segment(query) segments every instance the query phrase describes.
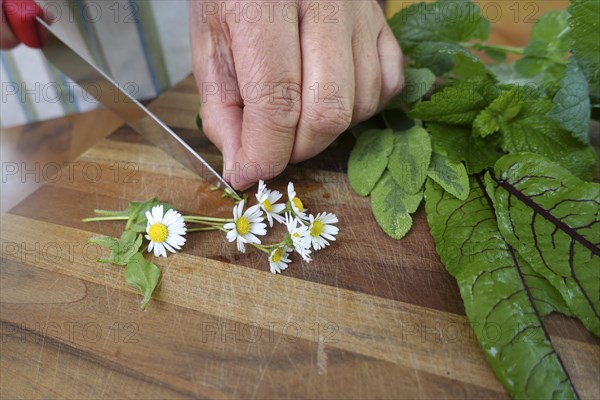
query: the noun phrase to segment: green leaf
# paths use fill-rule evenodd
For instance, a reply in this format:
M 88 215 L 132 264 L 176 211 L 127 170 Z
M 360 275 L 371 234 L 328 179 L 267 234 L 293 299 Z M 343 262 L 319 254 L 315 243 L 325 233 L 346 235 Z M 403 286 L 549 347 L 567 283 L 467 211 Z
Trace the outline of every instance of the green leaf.
M 529 88 L 515 87 L 511 90 L 504 93 L 497 98 L 485 109 L 477 116 L 473 122 L 473 133 L 478 136 L 485 137 L 497 132 L 501 129 L 501 123 L 511 121 L 520 113 L 524 106 L 525 100 L 528 94 L 526 91 Z
M 533 88 L 538 88 L 543 84 L 542 79 L 542 75 L 527 76 L 523 74 L 515 67 L 515 63 L 502 63 L 500 64 L 490 65 L 488 67 L 500 84 L 519 86 L 525 86 Z
M 396 182 L 402 190 L 409 194 L 413 194 L 420 191 L 426 178 L 432 151 L 430 138 L 426 130 L 419 126 L 416 126 L 405 132 L 396 133 L 393 150 L 389 158 L 388 169 Z
M 496 161 L 502 154 L 499 149 L 499 145 L 496 138 L 483 138 L 475 137 L 470 129 L 453 126 L 429 123 L 426 127 L 431 136 L 433 151 L 447 156 L 449 160 L 455 163 L 465 162 L 469 174 L 477 173 L 494 165 Z
M 558 312 L 568 316 L 573 316 L 573 314 L 559 292 L 541 275 L 536 272 L 529 264 L 518 255 L 517 255 L 520 262 L 520 266 L 523 277 L 534 301 L 536 307 L 539 313 L 542 318 L 554 312 Z
M 539 303 L 533 295 L 544 295 L 544 286 L 535 286 L 540 290 L 532 291 L 527 285 L 528 281 L 523 275 L 527 268 L 523 266 L 525 262 L 504 240 L 499 231 L 493 209 L 481 182 L 473 178 L 470 183 L 471 190 L 467 199 L 463 201 L 449 194 L 433 181 L 428 180 L 425 194 L 427 217 L 439 256 L 447 269 L 457 281 L 467 314 L 476 336 L 493 371 L 513 398 L 578 398 L 558 355 L 555 351 L 540 319 L 541 315 L 535 305 Z
M 483 88 L 481 82 L 467 81 L 462 81 L 454 85 L 447 87 L 440 92 L 433 95 L 429 101 L 423 101 L 419 102 L 409 115 L 414 118 L 421 119 L 425 121 L 446 124 L 464 126 L 469 126 L 483 108 L 489 103 L 484 97 L 482 92 Z
M 595 151 L 590 147 L 581 143 L 565 130 L 553 119 L 547 115 L 553 107 L 553 103 L 549 99 L 542 97 L 530 88 L 514 87 L 512 89 L 504 93 L 497 99 L 482 113 L 482 117 L 474 122 L 474 131 L 484 134 L 494 131 L 498 128 L 503 133 L 502 140 L 502 147 L 505 151 L 513 153 L 530 152 L 543 155 L 548 158 L 559 163 L 584 180 L 592 180 L 596 159 Z
M 125 230 L 118 240 L 111 237 L 95 237 L 88 240 L 88 243 L 94 243 L 106 247 L 111 250 L 109 257 L 105 259 L 100 258 L 98 261 L 104 263 L 112 263 L 118 265 L 126 265 L 134 254 L 139 251 L 142 241 L 142 236 L 135 232 L 130 230 Z
M 558 10 L 545 13 L 538 20 L 533 27 L 531 32 L 530 43 L 542 43 L 546 56 L 553 57 L 558 60 L 562 60 L 570 49 L 571 39 L 568 33 L 569 23 L 569 13 L 565 10 Z
M 349 182 L 355 192 L 361 196 L 367 196 L 373 189 L 386 168 L 390 154 L 394 146 L 394 136 L 391 130 L 372 130 L 363 133 L 359 136 L 350 156 L 348 164 L 348 176 Z
M 146 307 L 153 293 L 157 286 L 160 276 L 160 269 L 152 263 L 145 260 L 142 254 L 138 252 L 130 260 L 125 269 L 125 279 L 128 284 L 138 289 L 143 296 L 143 299 L 140 306 L 143 310 Z
M 573 44 L 573 50 L 576 60 L 583 70 L 588 80 L 590 92 L 596 103 L 600 102 L 600 2 L 593 0 L 572 0 L 570 9 L 569 10 L 572 16 L 571 22 L 572 26 L 574 43 Z
M 469 178 L 465 166 L 460 162 L 452 162 L 446 156 L 433 152 L 430 165 L 426 175 L 437 183 L 445 190 L 454 196 L 462 200 L 465 200 L 469 193 Z
M 390 19 L 389 24 L 397 39 L 406 53 L 410 55 L 413 49 L 422 42 L 442 42 L 457 43 L 475 39 L 486 40 L 489 35 L 490 29 L 489 22 L 481 15 L 479 7 L 467 0 L 454 0 L 450 1 L 438 1 L 432 4 L 418 3 L 404 8 Z
M 382 229 L 390 236 L 395 239 L 401 239 L 407 234 L 412 225 L 412 218 L 410 214 L 416 211 L 423 197 L 423 191 L 413 194 L 408 194 L 395 182 L 390 173 L 386 171 L 371 193 L 371 207 L 376 220 Z
M 501 233 L 537 273 L 545 277 L 558 291 L 573 312 L 592 333 L 600 336 L 600 198 L 600 184 L 582 182 L 566 170 L 536 154 L 506 155 L 498 161 L 494 169 L 494 179 L 488 178 L 488 189 L 493 199 Z
M 566 74 L 560 83 L 560 89 L 556 94 L 553 100 L 554 106 L 549 115 L 558 122 L 561 127 L 570 132 L 579 140 L 583 143 L 589 144 L 589 123 L 591 116 L 591 106 L 589 98 L 588 86 L 586 78 L 582 71 L 572 59 L 567 68 Z
M 165 213 L 170 209 L 174 209 L 174 207 L 170 204 L 158 201 L 155 197 L 144 202 L 130 202 L 128 209 L 129 218 L 126 225 L 126 229 L 130 229 L 136 232 L 145 232 L 147 225 L 147 219 L 145 213 L 150 210 L 155 206 L 163 204 L 163 213 Z
M 427 94 L 435 82 L 436 77 L 430 69 L 426 68 L 406 68 L 404 78 L 404 87 L 401 93 L 388 104 L 387 109 L 393 109 L 400 108 L 405 105 L 411 104 L 421 99 L 426 94 Z

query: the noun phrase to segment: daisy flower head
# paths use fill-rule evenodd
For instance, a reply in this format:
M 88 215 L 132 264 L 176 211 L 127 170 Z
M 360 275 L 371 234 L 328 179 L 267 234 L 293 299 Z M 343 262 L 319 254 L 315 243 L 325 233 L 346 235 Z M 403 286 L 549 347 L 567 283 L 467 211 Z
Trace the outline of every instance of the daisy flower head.
M 316 215 L 318 216 L 309 215 L 309 236 L 313 247 L 315 251 L 322 249 L 329 245 L 329 241 L 336 241 L 335 237 L 339 232 L 339 228 L 333 225 L 334 224 L 339 222 L 337 217 L 335 214 L 323 212 Z
M 296 252 L 300 254 L 305 261 L 310 262 L 311 260 L 310 254 L 311 252 L 310 248 L 311 244 L 309 233 L 309 227 L 300 222 L 298 218 L 294 217 L 290 214 L 286 213 L 286 219 L 285 223 L 289 235 L 286 239 L 286 241 Z
M 280 214 L 285 208 L 285 204 L 275 204 L 283 195 L 278 191 L 272 190 L 267 189 L 265 184 L 263 180 L 260 180 L 256 197 L 260 207 L 264 212 L 267 217 L 270 227 L 273 227 L 273 220 L 275 219 L 277 222 L 282 223 L 284 222 L 284 218 Z
M 288 256 L 292 249 L 286 246 L 280 246 L 275 249 L 270 253 L 269 258 L 270 269 L 271 273 L 275 274 L 277 273 L 281 273 L 281 271 L 286 269 L 291 261 Z
M 303 220 L 307 220 L 306 210 L 300 198 L 296 194 L 293 182 L 289 182 L 288 187 L 288 193 L 289 203 L 292 211 L 295 216 Z
M 241 252 L 245 252 L 245 244 L 260 244 L 261 242 L 257 235 L 266 235 L 266 224 L 263 223 L 264 218 L 263 218 L 261 209 L 259 205 L 252 206 L 244 212 L 243 211 L 245 201 L 243 200 L 233 208 L 234 221 L 224 225 L 224 229 L 228 231 L 226 236 L 229 242 L 237 241 L 237 249 Z
M 183 236 L 187 231 L 182 215 L 171 208 L 164 214 L 163 204 L 152 207 L 151 211 L 146 211 L 145 215 L 147 219 L 146 235 L 145 236 L 150 242 L 148 248 L 148 252 L 152 251 L 156 257 L 160 256 L 167 257 L 166 249 L 173 254 L 185 244 L 186 240 Z

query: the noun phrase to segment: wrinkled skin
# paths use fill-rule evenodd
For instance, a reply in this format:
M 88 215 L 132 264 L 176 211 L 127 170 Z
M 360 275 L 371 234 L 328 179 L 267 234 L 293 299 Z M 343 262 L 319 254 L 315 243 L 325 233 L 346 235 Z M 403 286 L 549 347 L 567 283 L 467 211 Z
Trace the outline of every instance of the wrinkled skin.
M 303 161 L 321 152 L 351 125 L 367 119 L 378 111 L 401 90 L 403 83 L 402 53 L 376 0 L 344 1 L 255 1 L 223 0 L 219 1 L 197 0 L 189 2 L 190 31 L 194 74 L 201 94 L 201 114 L 205 133 L 224 154 L 224 177 L 237 189 L 245 189 L 260 179 L 269 179 L 279 174 L 288 164 Z

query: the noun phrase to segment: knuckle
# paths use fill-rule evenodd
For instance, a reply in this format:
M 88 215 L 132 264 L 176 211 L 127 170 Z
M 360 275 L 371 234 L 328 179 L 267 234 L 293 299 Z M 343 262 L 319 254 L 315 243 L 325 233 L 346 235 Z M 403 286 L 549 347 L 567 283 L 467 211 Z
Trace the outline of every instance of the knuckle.
M 305 123 L 308 131 L 315 135 L 323 136 L 322 135 L 334 138 L 348 129 L 352 121 L 352 112 L 346 107 L 328 105 L 326 106 L 316 105 L 318 106 L 308 108 L 303 114 L 303 123 Z
M 377 99 L 376 101 L 374 97 L 367 100 L 358 102 L 355 104 L 354 113 L 354 117 L 353 119 L 357 122 L 363 121 L 369 118 L 377 113 L 379 105 Z

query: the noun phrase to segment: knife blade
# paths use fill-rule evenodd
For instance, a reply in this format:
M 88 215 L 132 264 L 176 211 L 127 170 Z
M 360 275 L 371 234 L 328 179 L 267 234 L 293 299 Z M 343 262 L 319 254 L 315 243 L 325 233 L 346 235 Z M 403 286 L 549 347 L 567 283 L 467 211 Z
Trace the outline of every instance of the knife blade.
M 96 66 L 88 61 L 69 45 L 55 34 L 50 26 L 42 18 L 36 17 L 38 23 L 46 30 L 46 42 L 42 49 L 46 59 L 85 90 L 92 97 L 123 119 L 126 123 L 150 142 L 164 151 L 180 163 L 209 182 L 215 184 L 219 183 L 233 193 L 238 194 L 227 182 L 224 178 L 213 169 L 211 165 L 196 152 L 177 134 L 148 109 L 133 97 L 104 72 Z M 86 88 L 94 88 L 94 90 L 86 90 Z

